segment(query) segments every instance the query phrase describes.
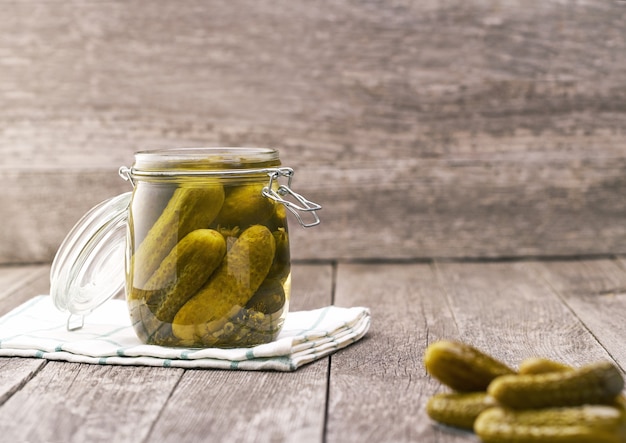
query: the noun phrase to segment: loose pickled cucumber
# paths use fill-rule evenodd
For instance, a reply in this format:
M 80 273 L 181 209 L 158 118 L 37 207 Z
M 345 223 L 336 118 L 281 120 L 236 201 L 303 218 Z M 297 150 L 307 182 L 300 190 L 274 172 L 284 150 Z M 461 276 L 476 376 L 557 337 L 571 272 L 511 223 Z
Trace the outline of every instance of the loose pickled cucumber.
M 273 213 L 275 205 L 273 201 L 262 194 L 262 190 L 266 184 L 248 184 L 235 186 L 227 190 L 223 205 L 213 224 L 226 227 L 238 226 L 244 229 L 253 224 L 261 224 L 268 220 Z
M 524 360 L 520 363 L 518 370 L 519 374 L 539 374 L 553 372 L 559 372 L 572 370 L 572 367 L 556 361 L 539 357 L 532 357 Z
M 540 374 L 506 375 L 497 378 L 489 386 L 487 392 L 504 406 L 516 409 L 524 409 L 569 406 L 575 406 L 585 404 L 608 404 L 614 402 L 624 387 L 624 380 L 616 366 L 606 360 L 567 371 L 553 372 Z
M 514 374 L 513 370 L 503 363 L 471 346 L 460 342 L 441 340 L 428 346 L 425 352 L 424 361 L 427 371 L 434 377 L 454 390 L 463 392 L 480 391 L 485 391 L 492 380 L 499 376 L 507 374 Z
M 469 430 L 473 429 L 474 423 L 479 414 L 489 408 L 497 404 L 493 398 L 488 396 L 486 392 L 471 392 L 467 393 L 442 393 L 432 396 L 429 400 L 426 406 L 426 412 L 432 419 L 440 423 L 447 425 Z
M 517 411 L 499 407 L 493 407 L 481 413 L 476 420 L 474 430 L 484 443 L 623 443 L 626 439 L 626 430 L 623 412 L 611 406 L 589 405 L 587 406 Z
M 131 271 L 132 285 L 138 288 L 142 288 L 177 242 L 193 230 L 207 227 L 214 219 L 219 212 L 224 201 L 224 191 L 222 185 L 217 183 L 208 185 L 204 182 L 201 187 L 182 186 L 177 188 L 160 217 L 159 217 L 137 249 L 132 259 Z
M 208 229 L 198 229 L 185 236 L 172 250 L 164 260 L 146 284 L 144 289 L 152 295 L 145 301 L 160 321 L 171 323 L 178 310 L 194 295 L 221 263 L 226 251 L 226 243 L 221 234 L 216 231 Z
M 519 374 L 539 374 L 553 372 L 561 372 L 574 370 L 574 367 L 552 360 L 539 357 L 532 357 L 524 360 L 520 363 L 519 370 Z M 626 397 L 621 393 L 610 405 L 622 410 L 626 410 Z
M 228 323 L 229 318 L 237 314 L 246 304 L 258 289 L 267 275 L 273 261 L 275 250 L 275 241 L 271 232 L 263 225 L 254 225 L 244 231 L 227 252 L 223 262 L 208 281 L 179 311 L 174 318 L 172 326 L 173 333 L 186 345 L 212 345 L 216 343 L 215 335 Z

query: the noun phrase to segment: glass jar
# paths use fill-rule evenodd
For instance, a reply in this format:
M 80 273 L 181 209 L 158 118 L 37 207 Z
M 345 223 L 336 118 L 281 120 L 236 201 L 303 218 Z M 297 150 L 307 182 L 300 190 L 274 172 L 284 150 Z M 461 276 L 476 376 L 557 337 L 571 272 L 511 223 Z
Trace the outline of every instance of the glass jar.
M 256 148 L 188 148 L 137 152 L 132 168 L 120 168 L 120 175 L 132 183 L 133 191 L 124 199 L 117 198 L 117 207 L 126 205 L 124 223 L 104 208 L 99 210 L 114 220 L 116 238 L 123 226 L 125 233 L 123 284 L 132 324 L 137 335 L 144 343 L 180 347 L 246 347 L 273 341 L 282 328 L 289 306 L 291 283 L 290 256 L 287 209 L 295 215 L 302 226 L 309 227 L 320 223 L 316 211 L 321 208 L 290 189 L 293 169 L 282 167 L 277 150 Z M 51 284 L 51 292 L 58 307 L 67 309 L 72 314 L 85 314 L 85 293 L 95 291 L 67 274 L 80 274 L 82 279 L 98 272 L 73 271 L 62 273 L 55 262 L 52 270 L 56 278 L 65 284 Z M 91 268 L 117 262 L 109 257 L 89 260 L 79 260 L 66 250 L 76 249 L 77 237 L 93 237 L 77 226 L 57 253 L 56 262 L 89 262 Z M 104 256 L 118 254 L 120 248 L 102 247 Z M 109 297 L 89 297 L 96 305 Z M 66 293 L 78 292 L 68 303 Z M 304 222 L 303 214 L 313 218 L 309 223 Z M 84 288 L 82 296 L 72 285 Z

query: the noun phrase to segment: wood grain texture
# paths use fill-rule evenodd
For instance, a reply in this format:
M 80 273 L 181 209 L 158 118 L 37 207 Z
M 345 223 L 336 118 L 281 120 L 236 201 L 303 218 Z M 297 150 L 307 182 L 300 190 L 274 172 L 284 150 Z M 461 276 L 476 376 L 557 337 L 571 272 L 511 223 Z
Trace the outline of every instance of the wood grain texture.
M 152 440 L 171 442 L 195 442 L 202 440 L 221 442 L 259 442 L 288 441 L 317 442 L 322 441 L 325 405 L 327 361 L 313 363 L 294 374 L 262 373 L 251 373 L 224 371 L 186 371 L 175 392 L 155 424 L 150 436 Z
M 46 293 L 43 289 L 46 283 L 49 267 L 45 265 L 37 266 L 20 266 L 0 267 L 0 315 L 3 315 L 24 301 L 35 295 Z M 14 358 L 0 358 L 0 406 L 16 392 L 20 390 L 46 364 L 45 360 Z
M 443 338 L 458 337 L 458 330 L 445 299 L 445 295 L 430 265 L 342 265 L 338 268 L 335 304 L 342 306 L 366 306 L 371 308 L 372 324 L 368 335 L 358 343 L 331 356 L 331 369 L 329 383 L 327 442 L 364 441 L 387 441 L 402 442 L 433 441 L 452 442 L 465 441 L 466 435 L 451 434 L 432 425 L 425 414 L 425 406 L 428 398 L 440 389 L 440 385 L 426 374 L 422 359 L 423 353 L 428 343 Z
M 516 366 L 525 358 L 538 356 L 555 359 L 574 366 L 610 358 L 606 350 L 599 346 L 595 337 L 580 320 L 562 301 L 559 294 L 549 285 L 524 268 L 525 262 L 495 263 L 469 264 L 439 263 L 437 268 L 462 337 L 475 345 L 489 350 L 494 355 L 512 366 Z
M 176 385 L 183 371 L 179 369 L 86 365 L 61 362 L 48 362 L 44 368 L 23 388 L 6 401 L 0 410 L 0 430 L 6 439 L 12 441 L 63 441 L 67 442 L 106 441 L 132 442 L 144 439 L 163 405 Z
M 49 294 L 50 288 L 50 265 L 31 265 L 27 266 L 20 266 L 0 267 L 0 315 L 3 315 L 19 305 L 37 295 Z
M 36 375 L 40 369 L 46 365 L 45 360 L 17 358 L 0 358 L 0 405 L 4 404 L 6 400 L 18 391 Z
M 30 288 L 33 284 L 39 286 L 45 282 L 49 273 L 49 266 L 45 265 L 29 265 L 25 266 L 20 266 L 0 267 L 0 300 L 11 297 L 14 298 L 16 293 L 24 290 L 25 287 Z M 0 314 L 4 314 L 6 311 L 0 311 Z M 42 294 L 47 293 L 45 290 Z
M 156 368 L 125 367 L 86 365 L 21 358 L 0 358 L 0 432 L 6 441 L 64 441 L 69 442 L 96 441 L 109 441 L 132 442 L 140 440 L 147 434 L 160 409 L 178 381 L 183 371 L 176 369 L 160 370 Z M 0 267 L 0 313 L 5 313 L 36 295 L 47 294 L 49 290 L 49 265 Z
M 70 226 L 90 207 L 105 197 L 128 189 L 115 174 L 117 167 L 130 164 L 137 149 L 198 145 L 260 145 L 280 148 L 284 162 L 297 170 L 294 188 L 324 206 L 322 227 L 310 230 L 293 229 L 294 256 L 303 259 L 474 257 L 588 255 L 626 252 L 626 204 L 622 197 L 626 189 L 626 7 L 623 2 L 595 0 L 583 2 L 500 0 L 445 1 L 266 1 L 238 0 L 227 2 L 188 0 L 181 4 L 164 1 L 3 1 L 0 22 L 0 181 L 7 185 L 0 198 L 4 226 L 0 233 L 0 262 L 49 261 Z
M 599 260 L 595 261 L 581 260 L 583 261 L 528 263 L 529 270 L 549 283 L 562 298 L 564 302 L 604 346 L 611 355 L 622 367 L 626 369 L 626 352 L 623 345 L 626 334 L 626 326 L 623 321 L 626 316 L 626 269 L 620 261 Z

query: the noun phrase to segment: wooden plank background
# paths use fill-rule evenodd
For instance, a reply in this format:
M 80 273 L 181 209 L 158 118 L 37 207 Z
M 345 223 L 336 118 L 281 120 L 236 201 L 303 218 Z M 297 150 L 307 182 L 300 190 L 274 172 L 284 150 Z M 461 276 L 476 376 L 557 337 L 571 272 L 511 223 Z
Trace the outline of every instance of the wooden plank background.
M 117 167 L 131 164 L 133 151 L 157 147 L 247 145 L 278 147 L 284 162 L 297 170 L 293 188 L 323 205 L 321 226 L 308 230 L 292 227 L 293 257 L 300 260 L 475 258 L 614 254 L 626 252 L 626 2 L 614 0 L 474 0 L 468 1 L 236 0 L 230 1 L 0 0 L 0 221 L 0 263 L 49 262 L 67 231 L 88 208 L 105 198 L 130 189 L 117 175 Z

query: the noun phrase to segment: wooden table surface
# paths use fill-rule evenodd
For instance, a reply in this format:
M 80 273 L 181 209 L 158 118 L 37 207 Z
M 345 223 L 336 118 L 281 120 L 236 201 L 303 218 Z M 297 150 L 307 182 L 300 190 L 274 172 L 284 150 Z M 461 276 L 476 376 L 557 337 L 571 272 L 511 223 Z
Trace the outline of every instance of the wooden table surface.
M 443 388 L 426 374 L 421 358 L 427 345 L 440 338 L 460 338 L 515 366 L 525 357 L 540 355 L 576 365 L 602 359 L 614 360 L 622 369 L 626 366 L 626 321 L 626 261 L 621 257 L 595 259 L 495 261 L 444 261 L 381 263 L 294 263 L 293 311 L 335 304 L 341 306 L 368 306 L 373 314 L 370 333 L 358 343 L 291 373 L 257 372 L 140 367 L 103 366 L 18 358 L 0 358 L 0 433 L 4 441 L 35 442 L 186 442 L 209 441 L 248 442 L 476 442 L 474 435 L 433 425 L 423 410 L 429 396 Z M 0 266 L 0 313 L 4 313 L 33 296 L 48 292 L 48 265 Z

